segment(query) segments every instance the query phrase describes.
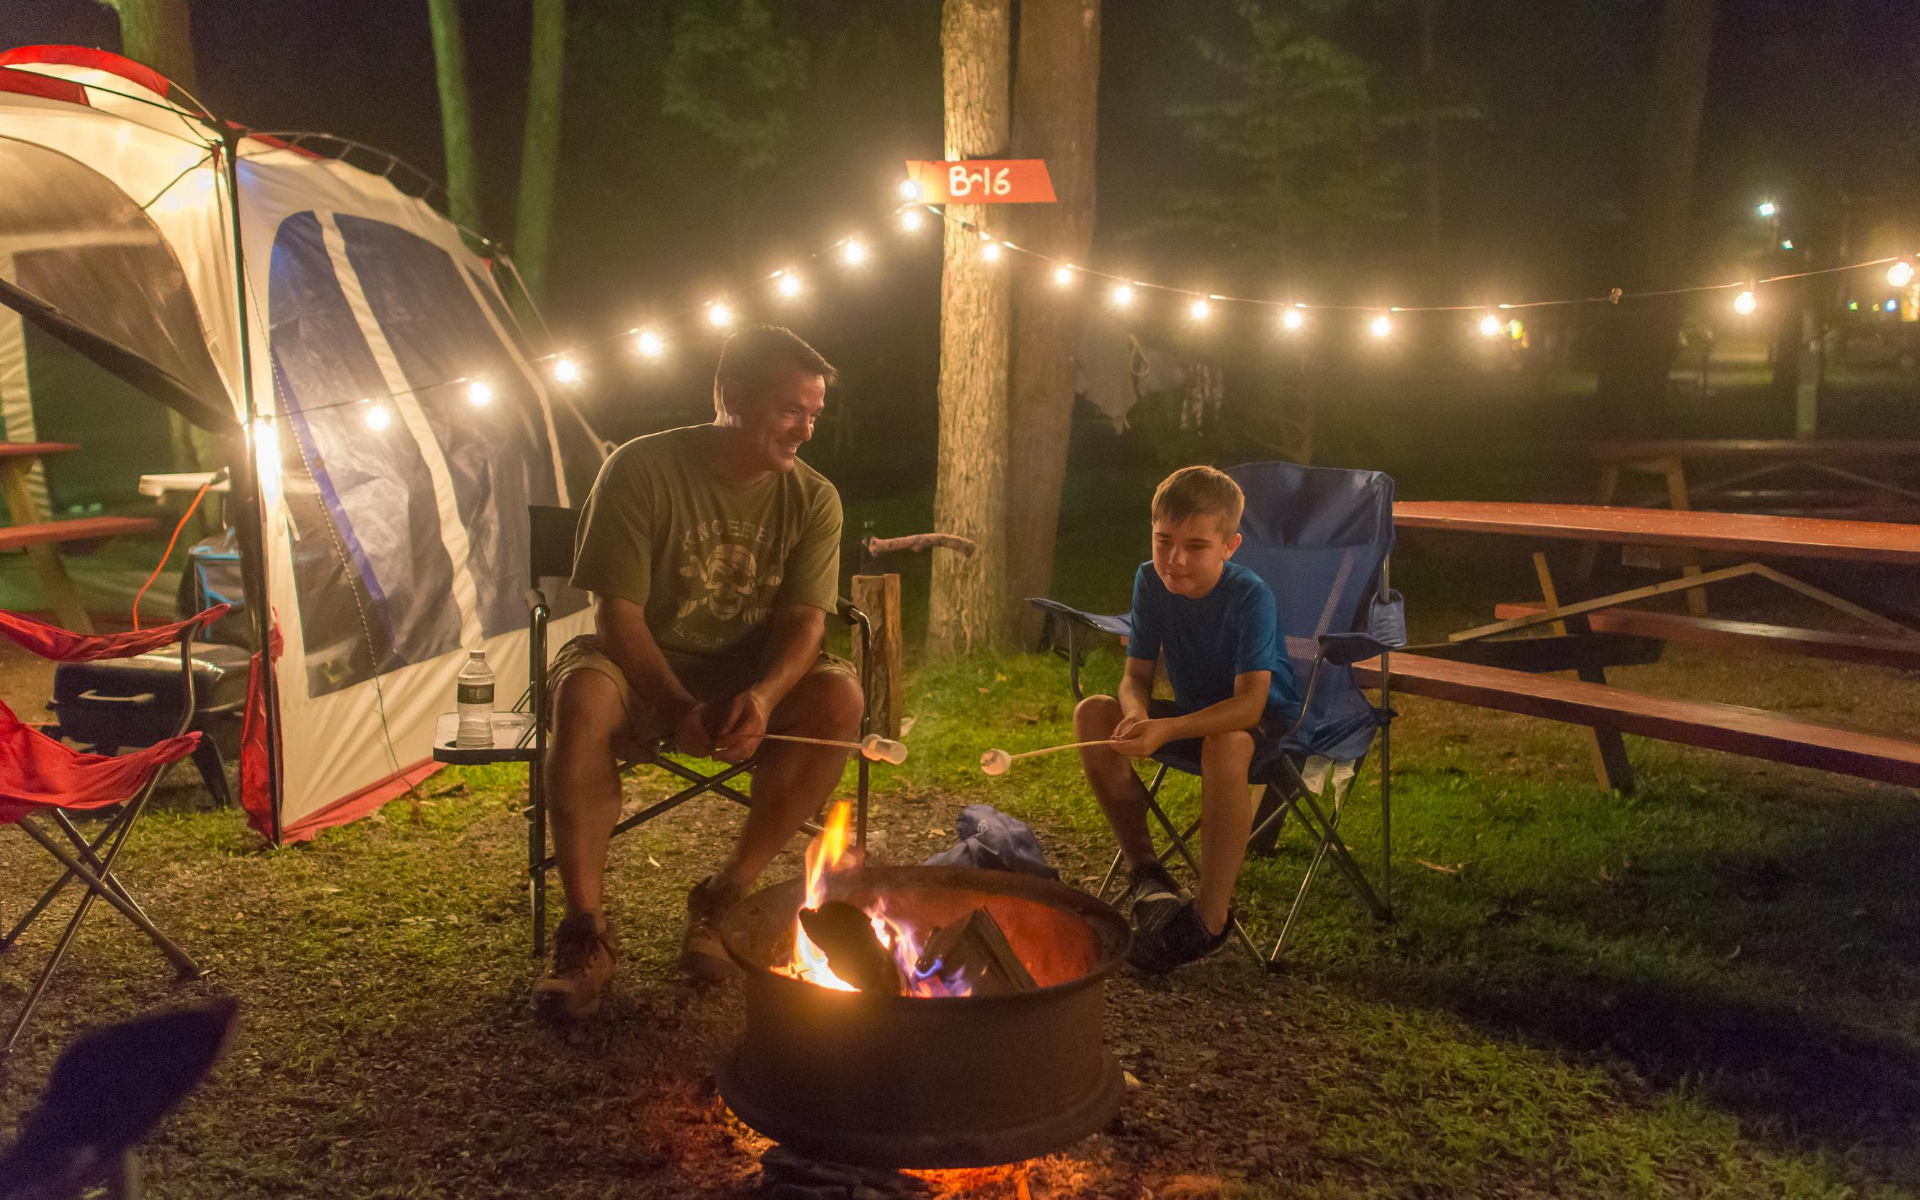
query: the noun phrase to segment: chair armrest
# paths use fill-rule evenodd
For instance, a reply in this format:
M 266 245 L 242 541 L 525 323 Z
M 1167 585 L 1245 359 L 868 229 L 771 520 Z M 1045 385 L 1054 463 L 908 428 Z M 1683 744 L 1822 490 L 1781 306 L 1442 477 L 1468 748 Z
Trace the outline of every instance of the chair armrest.
M 1077 609 L 1063 603 L 1046 598 L 1030 597 L 1027 602 L 1045 612 L 1055 614 L 1087 628 L 1121 638 L 1129 638 L 1131 631 L 1131 614 L 1096 614 Z
M 1355 632 L 1340 634 L 1326 634 L 1319 637 L 1319 660 L 1337 666 L 1348 666 L 1396 648 L 1392 645 L 1381 641 L 1367 633 Z

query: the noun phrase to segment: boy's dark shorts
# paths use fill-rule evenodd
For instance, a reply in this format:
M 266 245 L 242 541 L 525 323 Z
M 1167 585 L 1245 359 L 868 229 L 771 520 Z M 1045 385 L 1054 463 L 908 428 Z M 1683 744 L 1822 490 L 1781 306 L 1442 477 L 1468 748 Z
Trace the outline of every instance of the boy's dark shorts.
M 1262 717 L 1261 721 L 1247 731 L 1254 739 L 1254 756 L 1256 760 L 1279 744 L 1289 728 L 1289 722 L 1282 716 L 1270 713 Z M 1161 750 L 1197 762 L 1201 759 L 1202 741 L 1196 737 L 1169 742 Z M 1187 711 L 1171 700 L 1151 698 L 1148 707 L 1149 719 L 1163 719 L 1186 715 Z

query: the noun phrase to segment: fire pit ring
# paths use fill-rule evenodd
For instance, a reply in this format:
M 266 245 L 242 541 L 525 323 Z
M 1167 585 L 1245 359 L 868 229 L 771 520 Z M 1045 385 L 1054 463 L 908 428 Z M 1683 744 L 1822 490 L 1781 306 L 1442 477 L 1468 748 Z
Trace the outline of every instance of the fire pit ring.
M 1126 952 L 1130 931 L 1109 905 L 1058 883 L 1022 875 L 964 867 L 909 866 L 854 871 L 834 879 L 831 896 L 863 907 L 880 896 L 890 915 L 926 927 L 957 921 L 983 906 L 993 916 L 1039 986 L 1033 991 L 996 996 L 914 997 L 829 990 L 772 969 L 786 960 L 805 883 L 798 878 L 762 890 L 736 905 L 722 922 L 722 941 L 745 974 L 746 1031 L 719 1071 L 720 1094 L 740 1120 L 794 1152 L 814 1159 L 888 1168 L 974 1167 L 1014 1162 L 1062 1149 L 1110 1123 L 1125 1092 L 1121 1070 L 1104 1044 L 1103 980 Z

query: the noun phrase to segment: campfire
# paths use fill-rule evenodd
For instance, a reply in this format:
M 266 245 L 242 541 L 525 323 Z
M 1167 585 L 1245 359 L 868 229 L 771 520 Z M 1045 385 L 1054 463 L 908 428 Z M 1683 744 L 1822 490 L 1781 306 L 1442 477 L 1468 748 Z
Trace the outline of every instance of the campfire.
M 1048 879 L 965 867 L 867 866 L 850 843 L 847 811 L 835 809 L 806 855 L 805 873 L 751 895 L 729 911 L 720 931 L 729 953 L 745 972 L 746 1032 L 719 1070 L 720 1093 L 738 1118 L 804 1159 L 885 1168 L 975 1167 L 1013 1162 L 1062 1149 L 1112 1120 L 1124 1091 L 1119 1070 L 1103 1041 L 1103 980 L 1125 954 L 1126 922 L 1105 903 Z
M 960 921 L 923 932 L 912 922 L 890 916 L 884 896 L 877 896 L 862 907 L 830 896 L 835 878 L 847 879 L 860 868 L 858 857 L 849 852 L 850 804 L 833 804 L 823 831 L 805 852 L 804 898 L 793 928 L 793 951 L 781 971 L 798 979 L 832 990 L 925 997 L 962 997 L 1031 990 L 1037 985 L 988 909 L 979 907 Z

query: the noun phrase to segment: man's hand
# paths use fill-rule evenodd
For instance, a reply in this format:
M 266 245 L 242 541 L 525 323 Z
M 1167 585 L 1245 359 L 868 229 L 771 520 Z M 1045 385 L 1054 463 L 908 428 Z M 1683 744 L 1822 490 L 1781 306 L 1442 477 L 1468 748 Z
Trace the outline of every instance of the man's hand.
M 684 709 L 672 726 L 672 742 L 679 751 L 694 757 L 709 757 L 715 753 L 715 738 L 709 727 L 710 710 L 704 703 L 694 702 Z
M 1168 721 L 1160 720 L 1124 717 L 1116 726 L 1112 736 L 1113 748 L 1125 757 L 1138 759 L 1149 758 L 1172 738 Z
M 766 732 L 769 707 L 753 689 L 747 689 L 734 697 L 725 712 L 715 737 L 714 757 L 730 763 L 738 763 L 756 753 Z

